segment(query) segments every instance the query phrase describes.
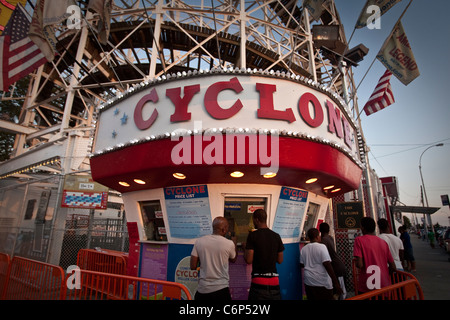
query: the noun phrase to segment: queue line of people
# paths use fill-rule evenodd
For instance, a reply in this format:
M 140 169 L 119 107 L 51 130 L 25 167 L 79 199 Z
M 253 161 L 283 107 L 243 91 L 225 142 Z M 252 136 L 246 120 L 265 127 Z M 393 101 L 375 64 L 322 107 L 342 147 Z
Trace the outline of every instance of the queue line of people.
M 384 218 L 378 221 L 380 236 L 375 235 L 376 223 L 371 217 L 363 217 L 361 221 L 361 230 L 363 235 L 356 238 L 353 247 L 353 254 L 357 268 L 361 269 L 357 291 L 361 293 L 390 285 L 390 274 L 398 270 L 403 270 L 403 261 L 407 257 L 409 262 L 414 261 L 412 248 L 408 242 L 406 229 L 402 227 L 398 230 L 402 233 L 402 240 L 388 232 L 388 223 Z M 235 262 L 237 258 L 237 246 L 235 237 L 230 240 L 226 238 L 229 228 L 227 219 L 223 217 L 216 217 L 213 222 L 213 234 L 197 239 L 191 253 L 190 268 L 199 270 L 199 279 L 195 300 L 213 300 L 228 301 L 232 299 L 229 288 L 229 262 Z M 304 269 L 304 283 L 307 300 L 344 300 L 347 294 L 344 281 L 346 273 L 345 265 L 336 252 L 334 240 L 329 234 L 330 228 L 327 223 L 321 223 L 319 229 L 311 228 L 307 233 L 310 242 L 301 249 L 299 265 Z M 279 234 L 270 229 L 267 224 L 267 214 L 264 209 L 259 209 L 254 212 L 252 217 L 255 228 L 248 236 L 244 247 L 245 251 L 244 256 L 246 263 L 252 265 L 251 282 L 248 300 L 281 300 L 281 295 L 277 265 L 283 262 L 284 245 Z

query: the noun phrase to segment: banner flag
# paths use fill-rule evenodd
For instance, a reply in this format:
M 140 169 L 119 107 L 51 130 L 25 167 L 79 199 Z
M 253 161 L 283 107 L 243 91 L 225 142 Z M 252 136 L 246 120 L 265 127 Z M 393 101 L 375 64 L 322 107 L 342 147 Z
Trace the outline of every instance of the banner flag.
M 29 36 L 33 41 L 41 50 L 49 62 L 53 61 L 56 51 L 56 44 L 57 42 L 54 30 L 51 26 L 44 25 L 44 16 L 45 0 L 37 0 L 31 24 L 29 31 Z
M 42 16 L 42 20 L 43 26 L 53 25 L 54 24 L 58 24 L 65 21 L 70 15 L 68 8 L 72 5 L 76 5 L 75 0 L 44 0 L 43 3 Z
M 368 22 L 369 18 L 373 16 L 373 12 L 369 7 L 374 5 L 379 7 L 380 11 L 380 17 L 383 15 L 396 4 L 402 1 L 400 0 L 367 0 L 367 1 L 356 23 L 355 27 L 356 29 L 360 29 L 366 27 Z
M 385 67 L 405 85 L 407 85 L 417 78 L 420 74 L 416 61 L 409 42 L 401 22 L 399 21 L 379 52 L 377 58 Z
M 101 44 L 106 45 L 107 43 L 110 31 L 110 15 L 112 10 L 113 0 L 89 0 L 88 10 L 89 10 L 99 14 L 98 30 L 99 40 Z

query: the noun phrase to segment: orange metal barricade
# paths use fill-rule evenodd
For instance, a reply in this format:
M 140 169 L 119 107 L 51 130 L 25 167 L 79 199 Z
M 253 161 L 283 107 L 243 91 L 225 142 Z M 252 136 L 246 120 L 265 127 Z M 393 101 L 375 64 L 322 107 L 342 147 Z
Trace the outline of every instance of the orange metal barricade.
M 127 274 L 127 270 L 128 254 L 122 252 L 110 250 L 100 249 L 102 250 L 88 249 L 82 249 L 78 251 L 77 260 L 77 265 L 80 269 L 101 272 L 117 274 L 125 275 Z
M 14 257 L 10 264 L 6 280 L 5 288 L 2 299 L 9 300 L 57 300 L 64 299 L 66 291 L 65 282 L 65 274 L 61 267 L 41 262 L 19 257 Z
M 192 298 L 189 292 L 185 286 L 181 284 L 173 282 L 150 279 L 120 275 L 108 273 L 99 272 L 84 270 L 80 270 L 80 279 L 79 288 L 71 289 L 67 289 L 66 298 L 69 300 L 182 300 L 191 300 Z
M 408 280 L 416 280 L 418 284 L 419 283 L 417 279 L 411 274 L 403 271 L 398 270 L 392 274 L 391 275 L 391 284 L 394 284 Z M 355 290 L 355 294 L 358 294 L 358 286 L 360 270 L 356 267 L 356 259 L 353 259 L 352 264 L 353 283 Z
M 423 292 L 417 280 L 410 279 L 410 280 L 403 281 L 380 289 L 357 295 L 346 300 L 424 300 Z
M 398 270 L 391 275 L 391 285 L 380 289 L 361 294 L 358 291 L 358 282 L 360 270 L 356 266 L 356 259 L 354 259 L 352 264 L 353 280 L 355 291 L 355 296 L 346 300 L 424 300 L 423 292 L 419 282 L 412 274 Z
M 4 290 L 0 290 L 0 299 L 5 300 L 105 300 L 113 299 L 120 300 L 192 300 L 190 293 L 184 285 L 173 282 L 134 277 L 124 275 L 78 269 L 80 278 L 73 277 L 68 281 L 70 276 L 74 276 L 74 273 L 66 275 L 61 267 L 25 258 L 14 257 L 11 262 L 7 254 L 0 254 L 0 274 L 4 282 Z M 69 289 L 67 282 L 70 282 L 70 287 L 74 289 Z
M 0 253 L 0 297 L 3 297 L 4 291 L 6 287 L 6 283 L 7 279 L 9 266 L 10 262 L 10 258 L 8 254 L 2 253 Z
M 415 280 L 418 282 L 417 278 L 415 277 L 410 273 L 398 270 L 395 273 L 391 274 L 391 283 L 394 284 L 408 280 Z

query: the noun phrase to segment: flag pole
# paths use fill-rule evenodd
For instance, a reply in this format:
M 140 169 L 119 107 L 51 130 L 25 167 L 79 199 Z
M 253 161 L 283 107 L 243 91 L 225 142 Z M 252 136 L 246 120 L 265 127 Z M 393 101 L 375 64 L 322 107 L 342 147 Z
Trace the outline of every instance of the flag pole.
M 390 39 L 393 34 L 394 33 L 397 26 L 411 5 L 413 1 L 414 0 L 410 0 L 409 4 L 408 4 L 399 18 L 395 24 L 391 32 L 383 44 L 383 45 L 380 50 L 382 50 Z M 359 88 L 374 64 L 377 58 L 377 56 L 375 56 L 375 57 L 368 69 L 356 88 L 356 93 Z M 356 120 L 357 121 L 360 117 L 361 115 L 364 110 L 364 107 L 360 112 Z
M 409 4 L 407 6 L 398 20 L 396 24 L 398 24 L 398 23 L 403 17 L 409 8 L 413 1 L 414 0 L 410 0 Z
M 351 35 L 348 41 L 347 42 L 347 48 L 345 49 L 348 49 L 350 43 L 355 33 L 356 29 L 356 26 L 353 30 Z

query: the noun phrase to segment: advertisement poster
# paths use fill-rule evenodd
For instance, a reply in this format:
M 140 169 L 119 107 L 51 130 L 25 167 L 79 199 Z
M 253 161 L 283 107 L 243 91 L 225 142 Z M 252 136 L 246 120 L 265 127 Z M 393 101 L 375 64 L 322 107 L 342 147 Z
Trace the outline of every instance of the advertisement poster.
M 279 234 L 281 238 L 299 238 L 300 234 L 300 228 L 305 212 L 308 193 L 307 191 L 300 190 L 286 187 L 282 187 L 273 226 L 273 230 Z
M 185 239 L 194 239 L 212 233 L 212 224 L 207 185 L 199 185 L 197 186 L 189 186 L 164 188 L 164 190 L 169 228 L 171 237 Z
M 140 277 L 159 280 L 167 280 L 167 265 L 168 249 L 168 245 L 147 244 L 143 244 L 142 248 L 141 259 Z M 153 286 L 147 289 L 148 283 L 143 283 L 142 293 L 145 294 L 148 292 L 150 296 L 154 295 L 154 290 Z M 157 285 L 157 293 L 162 292 L 162 286 Z
M 198 284 L 198 270 L 190 270 L 190 256 L 185 257 L 177 264 L 175 272 L 175 282 L 182 284 L 188 289 L 192 297 L 194 297 L 197 290 Z M 184 292 L 182 292 L 182 299 L 186 299 Z
M 149 278 L 159 280 L 167 280 L 167 268 L 168 246 L 165 244 L 161 245 L 153 244 L 143 244 L 142 248 L 141 259 L 141 269 L 140 276 L 145 278 Z

